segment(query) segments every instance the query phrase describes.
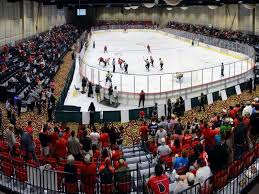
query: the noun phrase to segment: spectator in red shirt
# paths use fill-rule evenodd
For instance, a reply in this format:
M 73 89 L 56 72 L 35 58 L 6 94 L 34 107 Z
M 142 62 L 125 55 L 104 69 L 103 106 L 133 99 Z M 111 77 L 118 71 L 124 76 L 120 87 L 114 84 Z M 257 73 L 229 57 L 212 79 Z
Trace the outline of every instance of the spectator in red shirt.
M 112 152 L 112 156 L 111 157 L 113 161 L 118 161 L 123 155 L 122 151 L 118 149 L 120 148 L 116 145 L 115 144 L 114 150 Z
M 103 130 L 101 132 L 100 139 L 99 140 L 101 144 L 101 148 L 104 149 L 106 148 L 107 150 L 109 147 L 109 134 Z
M 171 147 L 172 152 L 175 156 L 175 154 L 180 154 L 182 149 L 182 147 L 180 143 L 180 140 L 179 139 L 175 139 L 174 142 L 174 143 Z
M 66 140 L 68 140 L 71 134 L 70 133 L 70 128 L 69 127 L 65 127 L 63 135 L 63 138 Z
M 84 162 L 85 162 L 83 166 L 82 165 L 81 174 L 81 178 L 82 190 L 86 192 L 85 193 L 93 194 L 95 190 L 95 186 L 97 178 L 97 166 L 95 162 L 91 162 L 91 156 L 88 154 L 86 154 L 84 158 Z
M 236 111 L 235 111 L 233 106 L 230 106 L 229 115 L 232 119 L 234 119 L 236 114 Z
M 94 145 L 96 144 L 92 145 L 93 159 L 93 161 L 96 161 L 100 158 L 101 154 L 96 145 Z
M 27 127 L 24 129 L 28 132 L 34 131 L 32 124 L 32 121 L 28 121 Z
M 192 142 L 192 135 L 191 135 L 189 130 L 187 130 L 186 129 L 185 134 L 183 138 L 183 144 L 191 144 Z
M 145 142 L 148 140 L 148 127 L 146 121 L 144 121 L 140 127 L 139 130 L 140 136 L 142 141 Z
M 56 155 L 59 159 L 60 160 L 64 160 L 66 158 L 68 150 L 67 149 L 67 141 L 63 138 L 62 133 L 59 134 L 59 138 L 56 142 L 55 148 L 56 154 Z
M 54 131 L 51 132 L 49 136 L 50 142 L 50 146 L 49 144 L 51 152 L 53 154 L 55 154 L 55 150 L 56 142 L 59 138 L 59 131 L 58 127 L 54 127 Z
M 164 174 L 164 170 L 160 163 L 155 166 L 155 176 L 151 176 L 147 183 L 147 185 L 154 193 L 155 194 L 169 194 L 169 180 L 168 176 Z
M 205 140 L 205 145 L 209 147 L 215 145 L 216 141 L 215 143 L 215 135 L 216 135 L 220 133 L 220 129 L 214 129 L 213 131 L 212 127 L 212 123 L 208 122 L 210 123 L 205 122 L 204 126 L 204 130 L 202 132 L 203 135 Z
M 84 132 L 86 129 L 85 125 L 80 124 L 78 127 L 77 137 L 81 142 L 82 137 L 83 138 L 85 133 Z
M 145 116 L 145 113 L 142 109 L 139 113 L 140 120 L 144 120 Z

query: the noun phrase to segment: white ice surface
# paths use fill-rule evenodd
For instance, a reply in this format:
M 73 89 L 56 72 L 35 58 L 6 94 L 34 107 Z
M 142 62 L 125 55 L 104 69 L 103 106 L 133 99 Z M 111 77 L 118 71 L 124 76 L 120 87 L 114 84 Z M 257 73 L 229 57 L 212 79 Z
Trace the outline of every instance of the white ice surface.
M 239 62 L 239 59 L 203 48 L 198 46 L 192 46 L 188 43 L 156 32 L 130 32 L 126 33 L 120 32 L 104 32 L 102 33 L 94 33 L 91 38 L 88 48 L 84 56 L 84 73 L 92 82 L 96 83 L 100 82 L 102 86 L 107 87 L 105 84 L 105 76 L 108 70 L 112 72 L 112 59 L 115 58 L 116 62 L 116 73 L 114 73 L 112 78 L 113 86 L 117 86 L 119 91 L 139 93 L 142 90 L 151 93 L 156 93 L 175 90 L 181 88 L 189 87 L 215 81 L 222 79 L 220 72 L 220 63 L 228 64 L 233 63 L 230 65 L 225 65 L 225 78 L 231 77 L 247 70 L 248 64 L 245 62 Z M 81 88 L 81 82 L 79 74 L 78 60 L 75 73 L 68 95 L 65 101 L 65 105 L 71 105 L 80 106 L 86 111 L 91 101 L 95 102 L 95 99 L 87 98 L 86 94 L 80 94 L 76 97 L 72 95 L 74 89 L 74 85 Z M 123 74 L 117 63 L 119 57 L 126 61 L 129 65 L 128 69 L 129 75 Z M 144 58 L 149 58 L 152 55 L 155 61 L 154 67 L 150 67 L 150 71 L 148 73 L 145 68 Z M 103 65 L 98 64 L 98 57 L 110 58 L 110 65 L 104 68 Z M 171 73 L 181 72 L 192 71 L 194 72 L 185 73 L 181 83 Z M 164 70 L 159 72 L 159 57 L 164 61 Z M 97 110 L 110 110 L 112 108 L 98 105 Z M 152 54 L 147 54 L 146 44 L 150 45 Z M 107 45 L 108 53 L 103 53 L 104 45 Z M 137 108 L 126 106 L 120 107 L 121 109 Z M 94 40 L 97 47 L 93 48 L 92 46 Z M 193 70 L 208 68 L 202 71 L 195 71 Z M 214 67 L 213 72 L 210 67 Z M 160 85 L 160 78 L 161 80 L 161 88 Z

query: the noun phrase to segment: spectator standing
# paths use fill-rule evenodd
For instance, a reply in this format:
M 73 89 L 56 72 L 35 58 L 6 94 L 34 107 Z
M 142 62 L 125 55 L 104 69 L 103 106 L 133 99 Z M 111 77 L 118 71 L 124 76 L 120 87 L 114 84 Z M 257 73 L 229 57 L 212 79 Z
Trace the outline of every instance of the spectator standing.
M 89 123 L 90 127 L 94 127 L 94 121 L 95 111 L 95 107 L 93 102 L 91 102 L 89 107 L 88 110 L 90 113 L 90 122 Z
M 108 149 L 109 147 L 109 136 L 107 132 L 103 130 L 101 132 L 100 138 L 101 148 L 104 149 Z
M 172 112 L 172 103 L 170 97 L 167 101 L 167 113 L 168 117 L 171 116 Z
M 145 95 L 145 94 L 143 90 L 141 90 L 141 92 L 139 96 L 139 108 L 142 101 L 142 103 L 144 109 Z
M 90 134 L 90 138 L 92 142 L 92 145 L 94 145 L 98 146 L 99 141 L 100 137 L 99 133 L 98 133 L 96 128 L 94 125 L 93 130 Z
M 115 86 L 113 91 L 113 95 L 115 106 L 118 106 L 118 93 L 117 86 Z
M 72 154 L 74 156 L 75 160 L 79 161 L 81 158 L 81 146 L 79 140 L 75 135 L 75 131 L 73 129 L 71 132 L 71 135 L 68 140 L 68 150 L 69 154 Z
M 151 124 L 150 122 L 148 127 L 149 131 L 149 135 L 154 138 L 155 138 L 156 133 L 158 129 L 158 125 L 156 121 L 156 118 L 152 117 L 151 120 Z
M 212 174 L 210 167 L 205 165 L 205 161 L 203 159 L 199 158 L 197 160 L 197 166 L 198 168 L 196 174 L 196 179 L 202 186 L 206 180 L 213 175 Z
M 234 130 L 234 139 L 235 151 L 234 156 L 235 160 L 241 160 L 243 155 L 244 149 L 246 138 L 246 127 L 243 122 L 243 117 L 240 116 L 238 119 L 238 123 L 239 123 L 235 129 Z
M 252 105 L 251 107 L 251 103 L 252 102 L 248 101 L 247 100 L 246 105 L 244 108 L 242 112 L 242 116 L 244 116 L 248 114 L 251 115 L 253 110 Z
M 109 102 L 110 106 L 112 103 L 113 89 L 111 85 L 108 90 Z
M 53 119 L 53 113 L 55 106 L 55 100 L 56 100 L 54 96 L 53 95 L 52 93 L 48 101 L 48 110 L 47 108 L 48 116 L 48 122 L 51 122 Z
M 162 166 L 159 164 L 158 163 L 155 167 L 155 176 L 151 176 L 147 183 L 147 185 L 154 193 L 155 194 L 159 194 L 163 193 L 168 194 L 169 192 L 169 180 L 168 176 L 164 174 L 164 170 Z
M 41 144 L 41 148 L 42 154 L 44 157 L 48 157 L 49 155 L 49 141 L 50 143 L 49 139 L 48 130 L 48 126 L 46 123 L 43 127 L 42 131 L 39 134 L 39 139 Z
M 86 192 L 87 193 L 91 194 L 95 193 L 95 186 L 97 179 L 97 173 L 96 168 L 97 170 L 97 164 L 95 162 L 91 162 L 91 156 L 88 154 L 86 154 L 84 158 L 84 164 L 81 169 L 81 183 L 86 189 L 85 188 Z
M 14 127 L 11 123 L 6 131 L 6 137 L 7 145 L 10 151 L 11 156 L 14 157 L 15 155 L 16 148 L 15 150 L 15 148 L 16 140 L 14 132 Z
M 147 142 L 148 138 L 148 128 L 146 122 L 147 121 L 143 121 L 139 129 L 140 136 L 143 144 L 145 143 L 143 142 Z
M 100 102 L 101 101 L 101 97 L 100 92 L 101 87 L 98 83 L 95 87 L 95 90 L 97 102 Z
M 73 185 L 77 185 L 77 169 L 75 165 L 74 164 L 74 160 L 75 160 L 73 156 L 71 155 L 70 154 L 67 158 L 67 164 L 65 164 L 64 169 L 65 174 L 64 175 L 65 181 L 65 185 L 69 185 L 69 186 Z M 66 193 L 70 194 L 74 194 L 74 192 L 71 192 L 72 189 L 68 187 L 66 189 Z M 75 187 L 76 189 L 74 190 L 77 190 L 77 187 Z
M 202 92 L 199 100 L 200 100 L 200 107 L 199 111 L 201 111 L 202 108 L 204 112 L 205 110 L 205 108 L 206 98 Z
M 221 63 L 221 76 L 224 77 L 224 65 L 225 64 Z
M 67 146 L 67 140 L 63 138 L 63 135 L 60 131 L 59 136 L 59 137 L 57 141 L 56 140 L 55 149 L 56 156 L 60 161 L 65 159 L 67 156 L 67 151 L 68 153 Z
M 21 138 L 21 145 L 23 149 L 24 149 L 26 153 L 25 158 L 26 161 L 29 160 L 29 156 L 31 153 L 33 160 L 37 162 L 37 160 L 35 152 L 35 145 L 33 141 L 33 130 L 29 130 L 29 131 L 24 130 L 22 133 Z
M 168 124 L 167 119 L 166 121 L 164 116 L 161 116 L 161 123 L 160 121 L 159 126 L 162 126 L 164 130 L 165 129 L 167 132 L 168 128 Z
M 91 149 L 92 143 L 92 142 L 89 136 L 88 137 L 88 133 L 86 129 L 83 133 L 83 137 L 79 139 L 82 146 L 82 150 L 86 153 L 83 154 L 89 154 L 92 158 L 93 154 Z
M 160 125 L 159 127 L 159 131 L 158 129 L 156 133 L 156 137 L 158 144 L 158 146 L 162 144 L 161 139 L 162 141 L 162 138 L 166 139 L 167 135 L 167 133 L 165 129 L 164 129 L 162 125 Z
M 254 79 L 250 78 L 247 83 L 247 88 L 249 91 L 249 93 L 252 93 L 253 87 L 253 80 Z
M 125 161 L 122 159 L 120 159 L 118 163 L 119 163 L 119 165 L 115 172 L 115 182 L 118 183 L 123 183 L 130 182 L 131 180 L 131 175 L 130 170 L 126 164 L 125 166 Z

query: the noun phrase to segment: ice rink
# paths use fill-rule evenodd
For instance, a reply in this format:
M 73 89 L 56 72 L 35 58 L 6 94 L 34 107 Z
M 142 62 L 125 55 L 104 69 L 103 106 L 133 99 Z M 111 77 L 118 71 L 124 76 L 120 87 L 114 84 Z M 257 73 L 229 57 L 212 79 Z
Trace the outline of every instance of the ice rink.
M 170 91 L 203 84 L 222 79 L 228 78 L 246 71 L 251 65 L 244 61 L 245 57 L 236 57 L 204 48 L 197 45 L 192 47 L 190 43 L 153 31 L 145 32 L 116 32 L 101 32 L 93 33 L 89 43 L 88 49 L 80 54 L 83 59 L 81 72 L 90 80 L 95 83 L 99 83 L 106 88 L 109 86 L 105 82 L 105 78 L 107 71 L 112 71 L 112 59 L 115 58 L 116 62 L 116 71 L 113 75 L 112 80 L 113 86 L 117 86 L 119 91 L 134 93 L 138 93 L 142 90 L 149 93 L 156 93 Z M 86 94 L 74 94 L 74 86 L 81 88 L 81 82 L 79 74 L 79 61 L 77 58 L 74 76 L 64 105 L 82 106 L 81 111 L 87 111 L 89 105 L 91 101 L 95 102 L 96 110 L 111 110 L 114 108 L 106 107 L 96 102 L 96 99 L 88 98 Z M 117 63 L 118 58 L 121 58 L 129 64 L 128 70 L 129 74 L 125 74 Z M 149 58 L 151 55 L 154 59 L 154 67 L 150 67 L 150 71 L 146 72 L 144 58 Z M 110 64 L 105 68 L 103 64 L 99 65 L 98 57 L 110 58 Z M 185 72 L 182 81 L 177 80 L 175 76 L 175 72 Z M 161 58 L 164 62 L 164 70 L 160 71 L 158 59 Z M 129 103 L 128 107 L 124 105 L 119 107 L 121 109 L 137 108 L 136 105 L 132 106 Z M 224 77 L 221 77 L 221 63 L 225 63 Z M 146 47 L 148 43 L 151 48 L 151 54 L 148 54 Z M 104 53 L 104 46 L 107 45 L 108 53 Z M 95 41 L 95 48 L 93 48 L 93 41 Z
M 133 92 L 138 93 L 142 90 L 151 93 L 162 92 L 184 88 L 219 80 L 223 78 L 227 78 L 239 74 L 247 70 L 247 63 L 241 62 L 242 58 L 238 58 L 197 46 L 191 46 L 191 44 L 154 31 L 155 32 L 99 32 L 93 34 L 84 58 L 85 69 L 84 73 L 89 79 L 95 83 L 100 82 L 102 86 L 105 86 L 105 76 L 108 71 L 112 71 L 112 59 L 115 58 L 116 62 L 116 71 L 112 77 L 113 86 L 117 86 L 120 91 L 127 92 Z M 117 63 L 118 58 L 121 58 L 129 64 L 127 76 Z M 154 59 L 154 67 L 150 66 L 150 72 L 146 71 L 144 59 L 149 58 L 151 55 Z M 98 60 L 100 56 L 105 59 L 110 58 L 110 64 L 105 68 L 102 62 L 100 66 Z M 175 77 L 175 72 L 185 72 L 181 83 Z M 160 72 L 159 57 L 164 61 L 164 69 Z M 225 64 L 224 77 L 221 77 L 221 63 Z M 148 54 L 146 46 L 149 44 L 151 48 L 151 54 Z M 108 53 L 104 53 L 104 46 L 107 45 Z M 95 40 L 95 48 L 92 47 Z M 200 69 L 204 69 L 202 74 Z

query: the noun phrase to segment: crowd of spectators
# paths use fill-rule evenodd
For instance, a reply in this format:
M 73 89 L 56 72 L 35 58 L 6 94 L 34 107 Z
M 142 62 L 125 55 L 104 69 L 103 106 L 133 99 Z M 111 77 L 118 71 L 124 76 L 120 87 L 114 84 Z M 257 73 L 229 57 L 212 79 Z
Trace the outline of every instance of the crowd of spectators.
M 0 53 L 0 91 L 1 101 L 6 101 L 6 107 L 8 118 L 14 126 L 15 124 L 15 119 L 10 118 L 15 111 L 19 117 L 21 113 L 27 109 L 31 111 L 36 107 L 40 115 L 42 112 L 42 108 L 48 108 L 49 120 L 52 120 L 52 113 L 54 109 L 55 102 L 55 98 L 53 94 L 56 84 L 53 78 L 58 69 L 64 55 L 69 49 L 78 37 L 79 33 L 75 27 L 69 24 L 58 27 L 55 27 L 49 31 L 38 35 L 34 38 L 18 43 L 14 46 L 4 45 Z
M 186 31 L 197 34 L 201 34 L 207 36 L 215 37 L 216 38 L 223 39 L 236 42 L 236 41 L 241 43 L 246 44 L 253 46 L 254 46 L 258 45 L 259 37 L 255 35 L 243 32 L 231 30 L 228 30 L 218 29 L 212 26 L 211 27 L 202 25 L 189 24 L 176 22 L 174 21 L 172 21 L 167 24 L 167 27 L 179 30 Z
M 142 147 L 152 153 L 157 160 L 159 164 L 164 164 L 165 168 L 162 174 L 169 169 L 171 173 L 167 173 L 168 179 L 163 185 L 167 184 L 173 180 L 177 179 L 177 185 L 175 188 L 175 193 L 183 190 L 194 184 L 198 183 L 202 184 L 210 177 L 224 171 L 228 166 L 237 161 L 242 162 L 245 152 L 253 148 L 253 144 L 251 140 L 251 134 L 258 134 L 259 118 L 259 99 L 255 98 L 253 102 L 247 102 L 244 104 L 237 104 L 235 107 L 231 106 L 227 109 L 223 109 L 221 113 L 216 113 L 212 116 L 207 118 L 207 120 L 202 120 L 194 119 L 193 122 L 183 123 L 175 114 L 166 118 L 162 116 L 160 120 L 154 116 L 149 124 L 144 119 L 140 127 L 139 131 L 142 141 Z M 161 167 L 156 167 L 158 175 L 155 176 L 156 183 L 160 180 L 164 182 L 165 177 L 161 175 Z M 156 184 L 152 184 L 149 180 L 148 185 L 152 190 L 157 191 Z
M 142 149 L 154 156 L 153 162 L 156 163 L 154 176 L 148 177 L 147 186 L 155 192 L 159 189 L 155 183 L 160 182 L 165 186 L 164 190 L 169 190 L 169 184 L 176 181 L 176 185 L 173 188 L 175 194 L 197 183 L 202 184 L 213 175 L 215 176 L 220 172 L 224 171 L 231 163 L 238 161 L 242 161 L 245 152 L 253 148 L 253 144 L 251 140 L 251 134 L 258 134 L 259 118 L 259 100 L 257 97 L 252 103 L 248 102 L 244 105 L 238 104 L 234 107 L 230 106 L 229 109 L 224 109 L 221 113 L 217 113 L 205 120 L 194 119 L 193 122 L 183 123 L 179 117 L 172 114 L 171 116 L 158 118 L 156 113 L 152 114 L 151 121 L 142 114 L 138 123 Z M 79 125 L 77 134 L 72 130 L 64 125 L 59 127 L 46 123 L 39 133 L 38 138 L 33 138 L 34 128 L 31 120 L 24 129 L 14 130 L 14 126 L 10 124 L 6 132 L 6 145 L 1 145 L 2 149 L 6 146 L 13 158 L 22 156 L 27 164 L 34 164 L 35 166 L 49 164 L 54 170 L 65 172 L 64 179 L 66 190 L 72 186 L 76 192 L 78 180 L 81 180 L 81 189 L 91 191 L 91 193 L 96 189 L 95 184 L 98 176 L 102 185 L 100 189 L 115 189 L 119 191 L 123 188 L 121 184 L 127 184 L 131 185 L 131 178 L 130 170 L 123 154 L 122 148 L 124 131 L 123 127 L 117 127 L 110 123 L 105 123 L 97 128 L 95 124 L 90 126 Z
M 29 121 L 27 126 L 24 129 L 14 130 L 14 126 L 10 124 L 6 132 L 6 145 L 0 145 L 4 147 L 7 146 L 6 150 L 9 150 L 12 158 L 22 157 L 27 164 L 30 165 L 39 166 L 50 165 L 49 169 L 65 172 L 64 178 L 66 185 L 77 185 L 77 181 L 81 179 L 83 190 L 90 193 L 93 193 L 97 179 L 97 173 L 99 176 L 102 184 L 112 184 L 116 181 L 116 184 L 123 183 L 131 181 L 131 177 L 128 166 L 123 157 L 123 153 L 121 150 L 122 143 L 123 127 L 116 128 L 112 123 L 105 123 L 99 130 L 94 125 L 91 129 L 87 129 L 85 125 L 79 125 L 77 132 L 77 134 L 68 127 L 63 126 L 57 127 L 47 123 L 43 127 L 39 133 L 38 138 L 33 138 L 33 134 L 36 130 L 33 126 L 33 122 Z M 0 151 L 0 159 L 2 156 Z

